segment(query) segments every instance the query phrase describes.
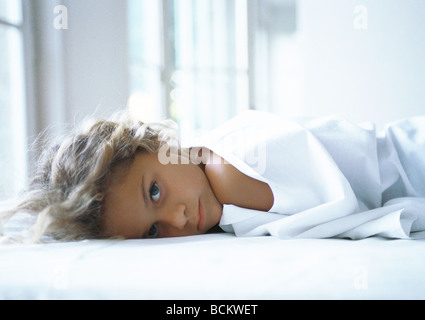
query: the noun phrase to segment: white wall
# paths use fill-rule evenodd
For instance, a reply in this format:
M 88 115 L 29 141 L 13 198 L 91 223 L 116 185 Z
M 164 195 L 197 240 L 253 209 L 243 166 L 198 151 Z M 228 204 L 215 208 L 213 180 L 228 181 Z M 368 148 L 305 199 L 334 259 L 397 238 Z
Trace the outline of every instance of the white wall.
M 272 43 L 273 96 L 271 109 L 277 112 L 292 115 L 316 115 L 339 114 L 354 121 L 374 121 L 380 126 L 387 122 L 404 117 L 425 114 L 425 1 L 421 0 L 297 0 L 297 30 L 294 34 L 274 36 Z M 355 12 L 356 7 L 367 11 L 367 29 L 358 29 L 360 16 L 364 11 Z

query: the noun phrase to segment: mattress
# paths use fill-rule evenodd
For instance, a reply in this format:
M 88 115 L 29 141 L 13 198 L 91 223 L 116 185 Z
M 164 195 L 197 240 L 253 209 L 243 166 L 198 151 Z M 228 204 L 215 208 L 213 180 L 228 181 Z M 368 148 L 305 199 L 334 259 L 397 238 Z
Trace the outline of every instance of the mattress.
M 376 237 L 359 240 L 329 239 L 295 239 L 285 240 L 270 236 L 248 237 L 236 237 L 232 234 L 220 233 L 195 236 L 173 238 L 133 240 L 88 240 L 79 242 L 0 246 L 0 299 L 197 299 L 233 299 L 241 300 L 262 299 L 425 299 L 425 240 L 390 240 Z

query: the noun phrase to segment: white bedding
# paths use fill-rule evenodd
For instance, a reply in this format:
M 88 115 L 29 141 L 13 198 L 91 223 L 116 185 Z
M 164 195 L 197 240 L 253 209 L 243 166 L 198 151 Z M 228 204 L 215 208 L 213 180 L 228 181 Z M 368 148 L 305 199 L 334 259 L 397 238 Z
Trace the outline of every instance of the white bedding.
M 425 237 L 425 116 L 401 120 L 390 124 L 379 134 L 372 123 L 355 124 L 336 116 L 319 118 L 292 120 L 272 114 L 250 111 L 239 115 L 204 136 L 196 145 L 208 147 L 245 174 L 268 184 L 272 190 L 274 202 L 268 213 L 224 204 L 220 227 L 241 236 L 271 235 L 282 238 L 342 238 L 361 239 L 376 235 L 391 238 L 416 239 Z
M 375 237 L 357 241 L 337 239 L 298 239 L 284 240 L 269 236 L 253 237 L 237 237 L 225 233 L 188 237 L 145 240 L 105 241 L 89 241 L 35 245 L 0 245 L 0 299 L 425 299 L 425 240 L 389 240 Z
M 410 126 L 413 122 L 401 122 L 406 130 L 388 136 L 393 140 L 383 139 L 376 141 L 374 132 L 358 128 L 346 123 L 327 120 L 319 126 L 310 124 L 309 129 L 321 138 L 321 142 L 304 129 L 296 130 L 305 143 L 297 143 L 292 150 L 284 134 L 278 142 L 268 145 L 266 178 L 274 157 L 279 169 L 269 173 L 271 186 L 278 171 L 282 176 L 282 184 L 275 184 L 275 211 L 269 213 L 227 206 L 221 224 L 232 228 L 241 238 L 229 233 L 163 239 L 112 241 L 103 240 L 32 245 L 0 245 L 0 299 L 425 299 L 425 238 L 425 218 L 424 149 L 416 146 L 425 146 L 425 130 L 420 125 Z M 338 124 L 341 131 L 354 132 L 351 144 L 344 143 L 350 136 L 338 135 L 338 142 L 319 134 L 320 128 L 327 127 Z M 292 204 L 298 209 L 286 217 L 285 205 Z M 319 201 L 305 208 L 307 200 L 306 194 Z M 258 114 L 251 114 L 253 124 L 260 124 Z M 304 158 L 305 164 L 297 171 L 292 169 Z M 389 142 L 398 148 L 396 152 L 384 146 Z M 329 239 L 313 239 L 327 237 L 348 238 L 363 240 Z M 281 153 L 290 164 L 281 166 Z M 275 130 L 281 130 L 281 122 L 275 122 Z M 273 146 L 285 149 L 274 152 Z M 278 137 L 269 130 L 272 139 Z M 252 140 L 258 136 L 252 130 Z M 297 185 L 300 176 L 306 178 Z M 329 161 L 319 162 L 321 156 Z M 419 240 L 401 240 L 414 237 Z M 269 122 L 263 125 L 270 129 Z M 230 154 L 225 159 L 234 157 Z

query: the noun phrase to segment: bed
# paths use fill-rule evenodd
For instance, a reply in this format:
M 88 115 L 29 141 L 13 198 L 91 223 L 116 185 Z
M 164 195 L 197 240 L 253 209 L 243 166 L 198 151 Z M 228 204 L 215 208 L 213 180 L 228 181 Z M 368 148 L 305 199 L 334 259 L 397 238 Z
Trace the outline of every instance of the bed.
M 288 134 L 283 134 L 292 128 L 290 123 L 282 129 L 282 121 L 266 114 L 260 124 L 260 113 L 250 113 L 240 119 L 243 125 L 264 126 L 263 130 L 251 131 L 250 144 L 257 138 L 256 132 L 266 132 L 281 142 L 267 145 L 267 175 L 274 153 L 282 176 L 283 200 L 289 194 L 302 205 L 307 204 L 305 194 L 323 193 L 323 203 L 286 217 L 226 205 L 221 222 L 224 226 L 232 226 L 231 232 L 174 238 L 133 240 L 90 240 L 64 243 L 0 245 L 0 299 L 121 299 L 202 300 L 229 299 L 233 300 L 294 299 L 425 299 L 425 186 L 423 178 L 425 135 L 423 128 L 425 117 L 398 123 L 389 130 L 388 138 L 376 140 L 374 130 L 361 128 L 337 119 L 310 122 L 308 129 L 321 138 L 320 142 L 303 128 L 296 128 Z M 232 132 L 244 132 L 231 123 L 222 133 L 222 137 L 231 137 Z M 398 194 L 393 186 L 406 191 L 403 198 L 390 200 L 388 189 L 393 196 Z M 311 172 L 293 170 L 301 159 L 307 163 L 301 168 L 308 168 Z M 300 138 L 296 144 L 284 139 L 297 137 L 296 132 Z M 295 188 L 299 180 L 310 189 Z M 352 210 L 353 204 L 361 204 L 358 212 Z M 276 173 L 270 173 L 270 181 L 274 181 Z M 388 201 L 380 208 L 383 197 Z M 212 138 L 219 139 L 220 135 L 213 133 Z M 283 159 L 292 163 L 280 165 Z M 233 159 L 232 153 L 224 159 Z M 314 186 L 311 177 L 318 181 Z M 331 139 L 327 132 L 338 139 Z M 413 150 L 412 145 L 421 147 Z
M 0 246 L 0 299 L 204 299 L 235 299 L 240 300 L 261 299 L 425 299 L 425 240 L 391 240 L 375 237 L 359 240 L 329 239 L 299 239 L 285 240 L 270 236 L 250 237 L 239 237 L 226 233 L 219 233 L 188 237 L 135 240 L 88 240 L 79 242 Z

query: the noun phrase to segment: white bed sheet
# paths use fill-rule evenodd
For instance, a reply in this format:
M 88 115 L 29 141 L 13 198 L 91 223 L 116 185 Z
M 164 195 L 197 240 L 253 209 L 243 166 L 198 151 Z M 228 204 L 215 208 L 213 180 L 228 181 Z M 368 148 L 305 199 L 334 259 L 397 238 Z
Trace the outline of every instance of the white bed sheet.
M 380 238 L 370 238 L 358 241 L 338 239 L 302 239 L 284 240 L 273 237 L 236 237 L 231 234 L 212 234 L 190 237 L 143 240 L 107 241 L 100 240 L 36 245 L 0 245 L 0 299 L 425 299 L 425 240 L 388 240 Z

